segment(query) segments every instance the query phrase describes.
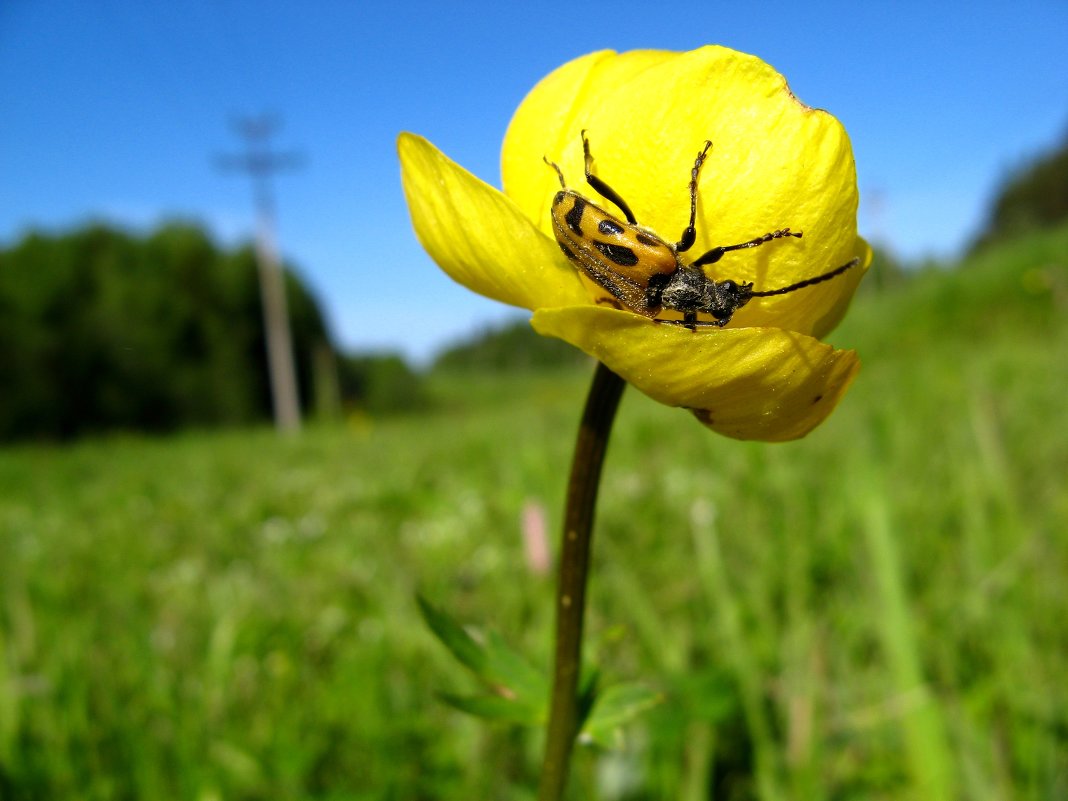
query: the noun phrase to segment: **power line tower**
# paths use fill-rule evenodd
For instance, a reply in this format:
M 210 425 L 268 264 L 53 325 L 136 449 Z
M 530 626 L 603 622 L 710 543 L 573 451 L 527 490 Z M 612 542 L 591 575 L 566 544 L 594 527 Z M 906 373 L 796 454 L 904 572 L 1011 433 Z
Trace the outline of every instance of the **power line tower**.
M 300 431 L 301 417 L 283 272 L 279 262 L 275 231 L 275 207 L 270 176 L 277 170 L 299 166 L 304 162 L 299 154 L 274 152 L 270 149 L 268 140 L 279 126 L 277 118 L 270 115 L 237 118 L 233 124 L 236 131 L 246 142 L 245 154 L 219 156 L 218 163 L 222 169 L 235 169 L 248 173 L 252 179 L 254 201 L 257 217 L 256 250 L 275 426 L 280 432 L 293 433 Z

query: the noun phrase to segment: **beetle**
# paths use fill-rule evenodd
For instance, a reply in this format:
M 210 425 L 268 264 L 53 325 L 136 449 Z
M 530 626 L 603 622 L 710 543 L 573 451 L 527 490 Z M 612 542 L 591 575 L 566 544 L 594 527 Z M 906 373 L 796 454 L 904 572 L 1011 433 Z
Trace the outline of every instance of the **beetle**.
M 552 227 L 559 246 L 581 275 L 609 295 L 601 300 L 661 322 L 682 325 L 692 330 L 707 326 L 724 327 L 737 311 L 755 297 L 768 297 L 792 292 L 834 278 L 859 264 L 858 257 L 829 272 L 784 287 L 768 290 L 753 290 L 753 282 L 716 281 L 708 277 L 700 267 L 718 262 L 728 252 L 753 248 L 777 239 L 801 238 L 803 232 L 782 228 L 738 244 L 714 247 L 687 264 L 679 256 L 694 245 L 698 176 L 712 143 L 707 140 L 695 159 L 689 184 L 690 206 L 689 222 L 677 243 L 671 244 L 649 228 L 639 225 L 627 202 L 603 180 L 593 173 L 590 144 L 585 129 L 581 132 L 586 180 L 592 189 L 623 212 L 625 222 L 576 191 L 568 188 L 560 167 L 545 156 L 544 161 L 556 171 L 561 187 L 551 202 Z M 657 318 L 664 310 L 682 313 L 682 320 Z M 697 320 L 698 313 L 710 314 L 713 320 Z

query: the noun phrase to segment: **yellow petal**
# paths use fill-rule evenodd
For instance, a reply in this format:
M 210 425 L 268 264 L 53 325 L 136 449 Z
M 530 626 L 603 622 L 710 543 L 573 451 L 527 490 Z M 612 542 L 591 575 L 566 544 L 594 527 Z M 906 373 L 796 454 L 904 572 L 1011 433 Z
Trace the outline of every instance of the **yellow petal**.
M 737 319 L 743 322 L 752 319 L 766 321 L 770 319 L 778 326 L 810 335 L 817 338 L 822 338 L 834 330 L 845 315 L 858 285 L 866 273 L 872 261 L 872 249 L 864 239 L 856 236 L 854 254 L 858 261 L 857 267 L 837 278 L 831 279 L 828 283 L 832 284 L 840 279 L 844 284 L 839 287 L 820 285 L 800 290 L 799 293 L 812 292 L 811 296 L 798 298 L 798 303 L 789 306 L 776 316 L 765 315 L 739 315 Z M 770 304 L 774 299 L 761 299 L 759 309 L 773 308 Z
M 575 189 L 585 185 L 582 171 L 580 131 L 583 127 L 591 97 L 607 80 L 627 81 L 631 75 L 646 67 L 674 58 L 676 54 L 664 51 L 634 51 L 621 56 L 606 50 L 580 57 L 556 69 L 537 84 L 519 106 L 506 133 L 501 156 L 502 182 L 506 194 L 515 200 L 525 214 L 550 235 L 552 231 L 548 223 L 550 201 L 559 187 L 557 175 L 544 163 L 543 156 L 556 160 L 560 154 L 578 145 L 579 162 L 565 173 Z
M 549 202 L 558 185 L 555 173 L 542 163 L 543 154 L 560 165 L 571 188 L 596 195 L 584 182 L 580 131 L 586 128 L 594 158 L 594 171 L 629 203 L 639 221 L 673 243 L 688 223 L 690 170 L 705 140 L 713 142 L 700 175 L 696 243 L 685 256 L 693 260 L 712 247 L 740 243 L 781 228 L 803 231 L 805 237 L 776 240 L 757 248 L 727 253 L 721 261 L 705 268 L 711 278 L 753 282 L 757 291 L 780 288 L 822 274 L 868 252 L 856 231 L 857 187 L 851 146 L 844 130 L 834 116 L 801 104 L 791 93 L 784 78 L 758 58 L 714 45 L 686 53 L 639 51 L 617 54 L 600 52 L 567 64 L 539 83 L 517 111 L 508 130 L 501 158 L 504 189 L 543 232 L 550 235 Z M 733 327 L 772 326 L 821 335 L 840 318 L 866 265 L 837 278 L 787 295 L 755 300 L 737 313 Z
M 422 137 L 405 133 L 398 138 L 398 148 L 402 169 L 402 181 L 416 235 L 423 246 L 438 265 L 456 281 L 478 293 L 509 304 L 530 309 L 590 302 L 574 270 L 560 251 L 554 239 L 538 230 L 505 195 L 472 175 L 450 160 Z
M 660 402 L 693 410 L 699 420 L 719 433 L 738 439 L 781 441 L 802 437 L 826 418 L 840 400 L 858 370 L 860 364 L 854 351 L 837 350 L 811 337 L 779 329 L 700 329 L 695 332 L 676 325 L 658 324 L 640 316 L 607 308 L 591 306 L 537 310 L 531 322 L 539 333 L 564 339 L 596 358 L 647 395 Z

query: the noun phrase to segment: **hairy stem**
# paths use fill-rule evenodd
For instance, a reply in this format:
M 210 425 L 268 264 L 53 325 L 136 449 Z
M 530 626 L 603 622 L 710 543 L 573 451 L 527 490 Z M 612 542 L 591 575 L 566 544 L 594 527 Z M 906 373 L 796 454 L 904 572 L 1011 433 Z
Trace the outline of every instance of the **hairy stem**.
M 558 801 L 562 798 L 567 779 L 570 759 L 579 724 L 578 693 L 585 598 L 594 515 L 602 466 L 609 436 L 625 382 L 602 364 L 598 364 L 589 392 L 578 435 L 568 487 L 556 600 L 557 612 L 554 676 L 549 718 L 546 734 L 546 746 L 538 797 L 539 801 Z

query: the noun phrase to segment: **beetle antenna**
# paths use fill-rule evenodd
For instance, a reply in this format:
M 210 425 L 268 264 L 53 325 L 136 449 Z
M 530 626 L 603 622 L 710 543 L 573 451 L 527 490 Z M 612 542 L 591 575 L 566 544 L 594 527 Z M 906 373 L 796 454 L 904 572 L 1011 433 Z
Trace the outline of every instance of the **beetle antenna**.
M 713 144 L 710 140 L 706 140 L 703 148 L 698 154 L 691 172 L 691 179 L 689 184 L 690 206 L 689 223 L 675 247 L 676 253 L 686 251 L 694 244 L 696 237 L 695 223 L 696 219 L 697 188 L 700 171 L 706 155 Z
M 855 258 L 845 264 L 833 270 L 823 274 L 779 289 L 760 291 L 754 291 L 749 294 L 754 297 L 765 297 L 784 294 L 791 292 L 819 283 L 826 281 L 835 277 L 860 264 L 860 258 Z
M 566 189 L 566 183 L 562 171 L 556 163 L 551 161 L 545 156 L 543 156 L 544 162 L 555 170 L 558 176 L 561 187 L 562 188 Z

